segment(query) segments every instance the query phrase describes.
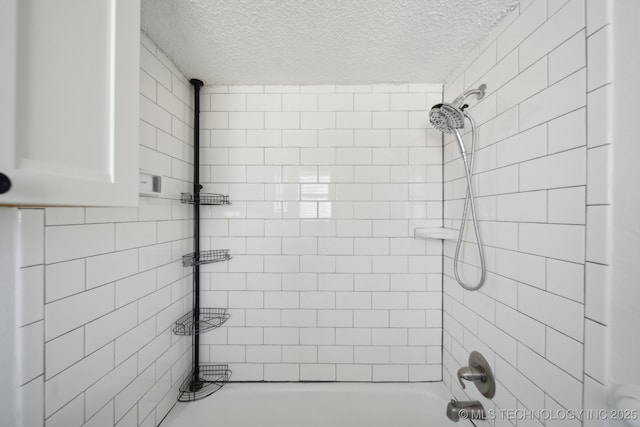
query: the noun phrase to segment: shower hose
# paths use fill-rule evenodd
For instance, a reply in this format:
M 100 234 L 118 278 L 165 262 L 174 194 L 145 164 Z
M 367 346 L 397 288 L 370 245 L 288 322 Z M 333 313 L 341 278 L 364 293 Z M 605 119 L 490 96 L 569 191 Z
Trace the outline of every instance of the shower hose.
M 470 121 L 472 138 L 471 153 L 469 157 L 461 148 L 461 155 L 464 164 L 467 186 L 464 207 L 454 255 L 454 273 L 457 283 L 465 289 L 471 291 L 479 290 L 484 284 L 486 273 L 484 253 L 480 235 L 472 185 L 472 179 L 473 168 L 476 146 L 476 128 L 475 123 L 471 116 L 464 112 L 464 116 Z M 464 231 L 467 219 L 469 205 L 471 208 L 471 217 L 476 239 L 480 262 L 481 275 L 477 283 L 473 284 L 468 284 L 464 282 L 460 276 L 458 266 L 460 262 L 459 257 L 462 244 Z M 465 147 L 462 137 L 457 129 L 455 129 L 455 135 L 461 147 Z

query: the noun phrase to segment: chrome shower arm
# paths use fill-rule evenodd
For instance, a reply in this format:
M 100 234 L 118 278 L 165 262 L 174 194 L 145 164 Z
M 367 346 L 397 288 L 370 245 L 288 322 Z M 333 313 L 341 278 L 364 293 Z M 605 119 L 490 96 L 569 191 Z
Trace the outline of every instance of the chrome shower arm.
M 471 89 L 466 91 L 455 99 L 452 103 L 452 105 L 458 108 L 462 106 L 465 100 L 472 95 L 476 95 L 478 100 L 483 98 L 485 94 L 486 89 L 486 85 L 482 84 L 476 89 Z

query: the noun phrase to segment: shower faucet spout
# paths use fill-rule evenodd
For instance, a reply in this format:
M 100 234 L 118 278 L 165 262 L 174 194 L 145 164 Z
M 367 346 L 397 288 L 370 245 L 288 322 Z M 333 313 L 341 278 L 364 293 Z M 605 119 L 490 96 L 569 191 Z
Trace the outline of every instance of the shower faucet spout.
M 457 423 L 460 419 L 464 420 L 470 419 L 473 420 L 482 420 L 486 419 L 486 414 L 482 404 L 478 401 L 459 401 L 452 399 L 448 404 L 446 410 L 446 414 L 449 419 Z

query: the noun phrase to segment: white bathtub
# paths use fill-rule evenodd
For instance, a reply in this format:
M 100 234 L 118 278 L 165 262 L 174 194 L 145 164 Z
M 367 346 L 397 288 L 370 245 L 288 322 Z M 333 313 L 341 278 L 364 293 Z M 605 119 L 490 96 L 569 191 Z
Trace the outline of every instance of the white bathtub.
M 428 383 L 231 383 L 207 398 L 196 402 L 186 403 L 178 402 L 162 423 L 160 427 L 209 427 L 213 426 L 230 427 L 360 427 L 418 427 L 451 425 L 455 424 L 446 418 L 445 411 L 449 399 L 445 386 L 440 382 Z

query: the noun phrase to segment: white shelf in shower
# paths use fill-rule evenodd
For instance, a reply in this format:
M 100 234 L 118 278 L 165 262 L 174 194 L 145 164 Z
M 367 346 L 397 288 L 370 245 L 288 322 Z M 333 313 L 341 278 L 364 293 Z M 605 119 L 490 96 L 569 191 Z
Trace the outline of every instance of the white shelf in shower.
M 456 240 L 458 236 L 459 231 L 442 227 L 437 228 L 414 228 L 414 239 L 428 239 L 451 240 Z

